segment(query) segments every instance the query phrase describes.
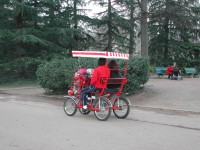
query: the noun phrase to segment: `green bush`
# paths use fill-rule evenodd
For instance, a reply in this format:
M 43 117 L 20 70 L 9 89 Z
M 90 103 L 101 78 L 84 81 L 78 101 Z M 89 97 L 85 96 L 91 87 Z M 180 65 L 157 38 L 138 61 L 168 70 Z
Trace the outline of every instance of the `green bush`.
M 151 65 L 149 67 L 149 72 L 153 73 L 154 71 L 155 73 L 155 66 Z
M 36 74 L 37 74 L 38 81 L 41 86 L 42 87 L 53 92 L 60 93 L 66 92 L 66 88 L 67 89 L 71 86 L 72 82 L 72 78 L 74 74 L 80 67 L 80 66 L 88 68 L 93 68 L 97 67 L 97 65 L 98 59 L 82 58 L 77 59 L 73 58 L 69 58 L 67 59 L 56 59 L 50 62 L 45 63 L 45 64 L 40 66 Z M 148 60 L 142 57 L 136 56 L 133 57 L 129 59 L 129 65 L 127 69 L 127 74 L 128 82 L 125 87 L 124 92 L 131 94 L 132 94 L 140 88 L 142 84 L 145 84 L 148 80 Z M 117 61 L 120 67 L 121 68 L 125 66 L 125 62 L 124 60 L 120 60 L 118 61 Z
M 0 83 L 7 82 L 7 81 L 12 79 L 27 78 L 32 78 L 36 76 L 35 73 L 37 70 L 38 66 L 42 63 L 44 62 L 39 59 L 31 58 L 27 57 L 24 57 L 17 59 L 8 63 L 6 63 L 0 64 Z
M 62 93 L 68 89 L 70 85 L 72 80 L 72 76 L 73 76 L 78 66 L 77 59 L 73 58 L 69 58 L 67 59 L 55 59 L 40 66 L 39 67 L 36 73 L 38 81 L 40 86 L 47 90 L 49 90 L 56 93 Z
M 128 82 L 125 86 L 124 91 L 126 93 L 133 94 L 141 88 L 141 85 L 143 85 L 148 81 L 149 77 L 148 72 L 149 74 L 149 63 L 148 59 L 147 59 L 143 57 L 137 55 L 130 58 L 128 67 L 127 72 L 127 76 Z

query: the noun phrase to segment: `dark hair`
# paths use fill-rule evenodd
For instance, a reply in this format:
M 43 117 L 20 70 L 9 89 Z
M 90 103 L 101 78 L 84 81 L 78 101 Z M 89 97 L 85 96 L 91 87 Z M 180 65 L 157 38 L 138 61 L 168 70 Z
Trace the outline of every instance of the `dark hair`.
M 115 60 L 111 60 L 108 65 L 109 68 L 112 69 L 116 69 L 118 66 L 116 61 Z
M 98 62 L 98 66 L 102 66 L 106 64 L 106 58 L 99 58 Z

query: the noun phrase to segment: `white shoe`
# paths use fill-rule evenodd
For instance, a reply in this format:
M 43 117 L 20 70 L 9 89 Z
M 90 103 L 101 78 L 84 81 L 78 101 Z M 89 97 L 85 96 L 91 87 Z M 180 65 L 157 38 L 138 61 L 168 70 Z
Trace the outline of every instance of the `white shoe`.
M 84 104 L 83 109 L 87 109 L 87 105 L 85 105 Z

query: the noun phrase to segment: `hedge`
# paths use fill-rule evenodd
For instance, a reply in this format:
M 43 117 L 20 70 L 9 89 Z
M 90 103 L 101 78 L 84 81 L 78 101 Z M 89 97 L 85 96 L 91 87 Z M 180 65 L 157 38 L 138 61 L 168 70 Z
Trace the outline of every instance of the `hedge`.
M 45 63 L 44 65 L 39 66 L 39 68 L 36 74 L 37 74 L 38 81 L 41 86 L 42 87 L 53 92 L 57 92 L 61 93 L 66 92 L 67 89 L 71 86 L 72 82 L 72 77 L 77 70 L 82 66 L 82 67 L 91 68 L 95 68 L 97 65 L 97 59 L 87 58 L 78 58 L 80 59 L 72 58 L 67 58 L 65 59 L 54 59 L 53 61 Z M 125 86 L 124 91 L 126 93 L 132 94 L 134 93 L 143 85 L 148 81 L 148 77 L 149 63 L 148 59 L 138 56 L 134 56 L 130 58 L 129 63 L 127 70 L 127 74 L 128 82 Z M 122 60 L 118 60 L 120 61 L 117 61 L 120 67 L 124 67 L 126 62 Z

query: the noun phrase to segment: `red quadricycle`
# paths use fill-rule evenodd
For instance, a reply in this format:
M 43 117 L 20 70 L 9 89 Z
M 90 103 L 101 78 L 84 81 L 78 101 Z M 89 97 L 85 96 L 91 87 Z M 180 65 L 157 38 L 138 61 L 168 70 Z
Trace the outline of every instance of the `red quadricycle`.
M 71 116 L 75 115 L 78 109 L 82 114 L 86 115 L 93 111 L 95 115 L 98 120 L 103 121 L 107 120 L 110 116 L 112 111 L 117 118 L 123 118 L 123 119 L 127 117 L 130 111 L 130 106 L 131 104 L 128 98 L 124 97 L 122 93 L 124 86 L 127 82 L 126 74 L 126 70 L 128 65 L 129 54 L 113 52 L 97 51 L 72 51 L 72 52 L 73 57 L 77 57 L 100 58 L 104 58 L 117 60 L 118 59 L 122 59 L 126 60 L 126 65 L 120 70 L 116 69 L 120 73 L 120 77 L 101 78 L 101 83 L 103 84 L 103 88 L 99 91 L 95 91 L 95 92 L 88 95 L 88 110 L 83 112 L 83 107 L 81 97 L 81 91 L 85 86 L 89 85 L 91 72 L 90 73 L 77 72 L 73 78 L 72 76 L 72 86 L 68 92 L 68 95 L 63 97 L 65 97 L 64 108 L 65 113 L 69 116 Z M 111 69 L 111 71 L 113 70 L 117 71 L 115 69 Z

